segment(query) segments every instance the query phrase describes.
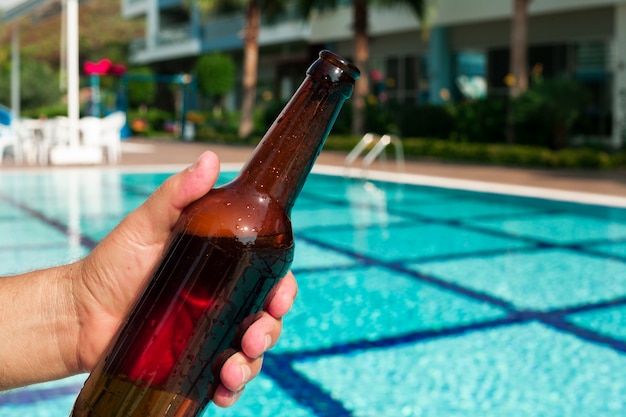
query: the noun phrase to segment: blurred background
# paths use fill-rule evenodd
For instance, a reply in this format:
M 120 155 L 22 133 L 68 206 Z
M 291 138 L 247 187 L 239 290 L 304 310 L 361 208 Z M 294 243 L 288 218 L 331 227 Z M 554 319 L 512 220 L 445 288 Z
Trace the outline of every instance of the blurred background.
M 354 62 L 363 71 L 349 106 L 344 107 L 326 147 L 349 151 L 366 132 L 395 134 L 402 139 L 407 156 L 426 156 L 447 159 L 534 166 L 609 167 L 626 165 L 623 149 L 626 112 L 626 0 L 419 0 L 238 1 L 234 0 L 3 0 L 0 54 L 0 102 L 19 117 L 50 118 L 68 113 L 68 48 L 68 29 L 77 24 L 79 82 L 80 115 L 103 116 L 117 110 L 126 111 L 128 124 L 125 135 L 234 143 L 256 142 L 300 83 L 307 68 L 321 49 L 330 49 Z M 66 16 L 73 2 L 79 6 L 77 22 Z M 14 92 L 17 79 L 20 83 L 18 100 Z

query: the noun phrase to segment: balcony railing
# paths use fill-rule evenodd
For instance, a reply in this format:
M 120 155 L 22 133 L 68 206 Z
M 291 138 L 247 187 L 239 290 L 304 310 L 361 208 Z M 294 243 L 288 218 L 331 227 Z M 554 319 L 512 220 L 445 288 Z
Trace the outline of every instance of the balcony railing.
M 241 46 L 242 42 L 241 32 L 244 27 L 244 19 L 243 15 L 232 15 L 230 16 L 222 16 L 218 18 L 211 19 L 203 23 L 202 28 L 202 40 L 205 50 L 223 49 L 222 48 L 228 49 Z
M 190 40 L 194 38 L 191 24 L 181 24 L 183 25 L 169 26 L 165 28 L 161 28 L 157 36 L 157 45 L 169 45 L 179 43 L 183 43 Z

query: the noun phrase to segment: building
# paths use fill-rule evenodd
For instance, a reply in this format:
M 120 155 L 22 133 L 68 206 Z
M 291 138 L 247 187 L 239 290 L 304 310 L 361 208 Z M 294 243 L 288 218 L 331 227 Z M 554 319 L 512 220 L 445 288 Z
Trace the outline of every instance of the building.
M 432 20 L 429 38 L 424 36 L 419 22 L 412 12 L 402 7 L 370 9 L 370 74 L 380 77 L 389 98 L 411 103 L 429 102 L 434 103 L 465 95 L 506 94 L 505 77 L 508 71 L 512 0 L 439 0 Z M 529 65 L 545 77 L 568 75 L 587 85 L 593 93 L 596 133 L 610 138 L 615 147 L 621 146 L 626 122 L 626 0 L 532 0 L 529 7 Z M 242 14 L 203 17 L 182 0 L 122 0 L 123 17 L 130 19 L 146 19 L 146 37 L 133 44 L 131 60 L 136 63 L 151 64 L 165 68 L 182 70 L 201 54 L 213 51 L 228 52 L 241 61 L 242 40 L 239 35 L 244 23 Z M 329 48 L 347 57 L 352 56 L 351 6 L 347 5 L 336 10 L 316 13 L 307 21 L 289 17 L 276 24 L 262 26 L 260 40 L 259 91 L 266 96 L 289 97 L 300 81 L 304 70 L 320 48 Z
M 465 96 L 506 95 L 505 77 L 508 72 L 508 62 L 512 0 L 439 0 L 430 26 L 429 37 L 425 37 L 417 19 L 408 8 L 370 8 L 370 60 L 368 72 L 384 89 L 387 98 L 407 103 L 436 103 Z M 626 128 L 626 0 L 531 0 L 529 8 L 529 65 L 547 78 L 567 75 L 587 85 L 594 95 L 592 113 L 596 134 L 606 137 L 615 148 L 623 145 Z M 242 14 L 202 17 L 188 0 L 121 0 L 123 18 L 145 20 L 146 35 L 132 43 L 131 61 L 136 64 L 150 64 L 160 73 L 189 72 L 198 56 L 213 51 L 227 52 L 241 63 L 243 42 L 240 35 L 244 22 Z M 352 54 L 352 7 L 348 4 L 336 10 L 316 13 L 305 22 L 289 14 L 278 23 L 262 25 L 260 39 L 259 96 L 282 99 L 289 97 L 300 82 L 304 71 L 320 49 L 329 48 L 349 58 Z M 44 0 L 29 0 L 14 10 L 40 3 Z M 237 94 L 233 94 L 229 102 L 235 107 Z

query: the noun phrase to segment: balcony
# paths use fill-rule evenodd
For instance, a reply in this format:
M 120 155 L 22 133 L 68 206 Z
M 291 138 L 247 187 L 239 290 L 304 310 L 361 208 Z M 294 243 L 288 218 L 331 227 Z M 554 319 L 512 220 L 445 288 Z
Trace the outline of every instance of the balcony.
M 135 63 L 148 63 L 162 60 L 179 58 L 199 54 L 201 50 L 201 43 L 199 38 L 195 36 L 192 25 L 188 24 L 181 24 L 177 25 L 171 25 L 163 28 L 151 38 L 134 40 L 130 45 L 131 61 Z
M 240 14 L 234 14 L 234 15 L 215 17 L 210 18 L 202 23 L 202 47 L 203 51 L 230 50 L 242 48 L 243 44 L 241 33 L 244 27 L 244 17 Z
M 122 0 L 121 14 L 125 19 L 129 19 L 144 15 L 148 12 L 148 8 L 150 4 L 150 0 Z

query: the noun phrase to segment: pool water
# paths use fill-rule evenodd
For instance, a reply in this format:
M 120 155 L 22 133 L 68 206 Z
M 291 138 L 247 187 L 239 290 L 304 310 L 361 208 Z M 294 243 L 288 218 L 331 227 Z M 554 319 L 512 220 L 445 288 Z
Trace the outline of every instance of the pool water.
M 299 295 L 291 313 L 287 316 L 279 345 L 266 355 L 262 374 L 248 386 L 239 402 L 229 410 L 210 406 L 206 416 L 287 416 L 291 417 L 440 416 L 453 417 L 572 416 L 615 417 L 626 413 L 626 209 L 524 197 L 312 174 L 292 214 L 297 246 L 293 268 L 299 283 Z M 0 276 L 67 262 L 84 256 L 121 218 L 144 200 L 170 173 L 125 172 L 86 169 L 31 173 L 4 173 L 0 178 Z M 0 416 L 67 416 L 86 375 L 0 393 Z M 233 177 L 233 173 L 222 174 L 222 182 Z

